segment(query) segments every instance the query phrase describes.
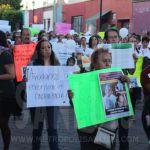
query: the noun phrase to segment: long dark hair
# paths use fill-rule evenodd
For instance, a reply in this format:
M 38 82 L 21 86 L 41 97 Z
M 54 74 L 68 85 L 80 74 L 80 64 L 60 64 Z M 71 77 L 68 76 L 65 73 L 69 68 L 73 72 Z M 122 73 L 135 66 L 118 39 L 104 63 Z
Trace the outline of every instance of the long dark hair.
M 51 65 L 55 66 L 56 64 L 56 66 L 61 64 L 59 62 L 55 55 L 54 51 L 52 50 L 52 46 L 50 42 L 48 40 L 44 39 L 43 39 L 41 40 L 40 40 L 36 46 L 35 50 L 36 56 L 37 59 L 35 59 L 34 64 L 35 65 L 44 65 L 44 61 L 42 56 L 41 53 L 41 44 L 44 42 L 48 42 L 50 45 L 51 49 L 50 64 Z
M 0 30 L 0 46 L 7 47 L 8 47 L 8 45 L 6 35 L 4 32 Z
M 96 35 L 94 35 L 90 37 L 89 42 L 89 48 L 93 48 L 92 45 L 93 38 L 96 38 L 97 40 L 97 45 L 98 43 L 98 39 Z

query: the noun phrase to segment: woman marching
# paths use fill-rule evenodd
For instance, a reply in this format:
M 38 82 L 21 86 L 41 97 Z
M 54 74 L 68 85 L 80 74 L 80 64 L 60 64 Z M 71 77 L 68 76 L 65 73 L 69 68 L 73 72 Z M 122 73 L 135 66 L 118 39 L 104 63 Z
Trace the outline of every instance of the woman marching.
M 56 127 L 55 120 L 56 120 L 55 109 L 54 107 L 39 107 L 37 108 L 31 108 L 30 110 L 31 114 L 31 118 L 33 125 L 33 137 L 32 146 L 32 150 L 39 150 L 40 148 L 41 139 L 44 122 L 44 118 L 46 121 L 47 129 L 49 146 L 51 150 L 58 150 L 58 139 Z M 58 66 L 59 64 L 58 60 L 56 58 L 54 53 L 52 49 L 52 46 L 47 39 L 43 39 L 37 44 L 36 49 L 36 54 L 37 58 L 33 63 L 34 66 Z
M 107 148 L 101 145 L 93 143 L 97 132 L 97 128 L 93 127 L 90 127 L 88 128 L 77 130 L 80 142 L 81 150 L 107 150 Z M 101 48 L 94 51 L 91 57 L 91 71 L 97 70 L 101 69 L 110 68 L 112 62 L 111 53 L 106 49 Z M 120 77 L 120 80 L 123 82 L 129 82 L 129 81 L 128 77 L 127 77 L 123 75 L 123 76 Z M 68 94 L 70 101 L 71 99 L 71 105 L 72 103 L 73 93 L 69 89 Z M 111 150 L 114 150 L 115 148 L 115 140 L 112 146 Z M 117 125 L 117 122 L 116 123 Z
M 12 108 L 13 101 L 15 97 L 15 87 L 13 81 L 13 80 L 15 77 L 15 72 L 13 60 L 11 53 L 7 50 L 4 50 L 8 48 L 8 46 L 5 33 L 1 31 L 0 32 L 0 47 L 3 47 L 3 49 L 0 49 L 0 127 L 2 135 L 4 146 L 3 150 L 9 150 L 9 148 L 11 137 L 11 133 L 10 129 L 8 125 L 9 120 Z

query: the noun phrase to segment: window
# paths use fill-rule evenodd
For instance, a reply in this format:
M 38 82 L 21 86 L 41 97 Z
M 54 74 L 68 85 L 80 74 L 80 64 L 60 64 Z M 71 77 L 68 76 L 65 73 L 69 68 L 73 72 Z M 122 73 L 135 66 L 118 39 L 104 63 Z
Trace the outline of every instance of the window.
M 82 16 L 74 16 L 76 17 L 72 17 L 72 28 L 76 31 L 74 32 L 80 33 L 78 32 L 82 32 Z
M 44 24 L 44 30 L 46 30 L 46 19 L 43 20 Z
M 51 29 L 50 28 L 50 23 L 51 23 L 50 19 L 48 19 L 48 23 L 47 28 L 48 26 L 47 30 Z

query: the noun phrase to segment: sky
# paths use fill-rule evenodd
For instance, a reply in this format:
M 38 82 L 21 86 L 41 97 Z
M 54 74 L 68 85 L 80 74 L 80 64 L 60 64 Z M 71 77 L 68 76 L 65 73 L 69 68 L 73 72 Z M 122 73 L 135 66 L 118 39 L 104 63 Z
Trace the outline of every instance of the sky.
M 25 6 L 22 8 L 26 8 L 27 5 L 28 7 L 28 9 L 33 9 L 32 1 L 33 1 L 34 0 L 26 0 L 22 0 L 22 4 Z M 35 1 L 35 4 L 34 9 L 37 8 L 42 7 L 43 6 L 43 2 L 47 0 L 35 0 L 34 1 Z M 52 4 L 54 0 L 48 0 L 47 1 Z
M 54 2 L 54 1 L 58 2 L 56 1 L 58 0 L 34 0 L 35 1 L 35 5 L 34 8 L 39 8 L 43 6 L 43 2 L 45 1 L 49 3 L 49 4 L 53 4 Z M 28 9 L 33 9 L 33 5 L 32 4 L 33 0 L 26 0 L 22 0 L 22 3 L 24 7 L 23 8 L 25 9 L 27 5 L 28 7 Z M 66 0 L 65 0 L 66 4 L 69 0 Z M 76 1 L 74 0 L 70 0 L 71 1 Z
M 57 0 L 38 0 L 34 0 L 35 2 L 35 4 L 34 9 L 38 8 L 43 7 L 43 2 L 45 1 L 49 3 L 49 4 L 53 4 L 54 2 L 55 1 L 57 2 Z M 28 9 L 33 9 L 33 5 L 32 4 L 33 0 L 26 0 L 22 0 L 23 8 L 23 9 L 27 9 L 26 8 L 28 5 Z M 69 3 L 82 2 L 86 0 L 63 0 L 67 3 Z

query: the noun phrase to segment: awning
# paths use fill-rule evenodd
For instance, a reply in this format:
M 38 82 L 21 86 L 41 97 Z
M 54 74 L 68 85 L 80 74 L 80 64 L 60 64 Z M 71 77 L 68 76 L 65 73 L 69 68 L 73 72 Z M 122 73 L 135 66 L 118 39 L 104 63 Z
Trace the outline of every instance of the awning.
M 95 21 L 100 18 L 100 13 L 98 11 L 98 13 L 94 15 L 90 18 L 86 19 L 86 24 L 95 24 Z M 109 10 L 107 11 L 103 13 L 102 12 L 102 17 L 103 17 L 107 14 L 111 12 L 111 10 Z

